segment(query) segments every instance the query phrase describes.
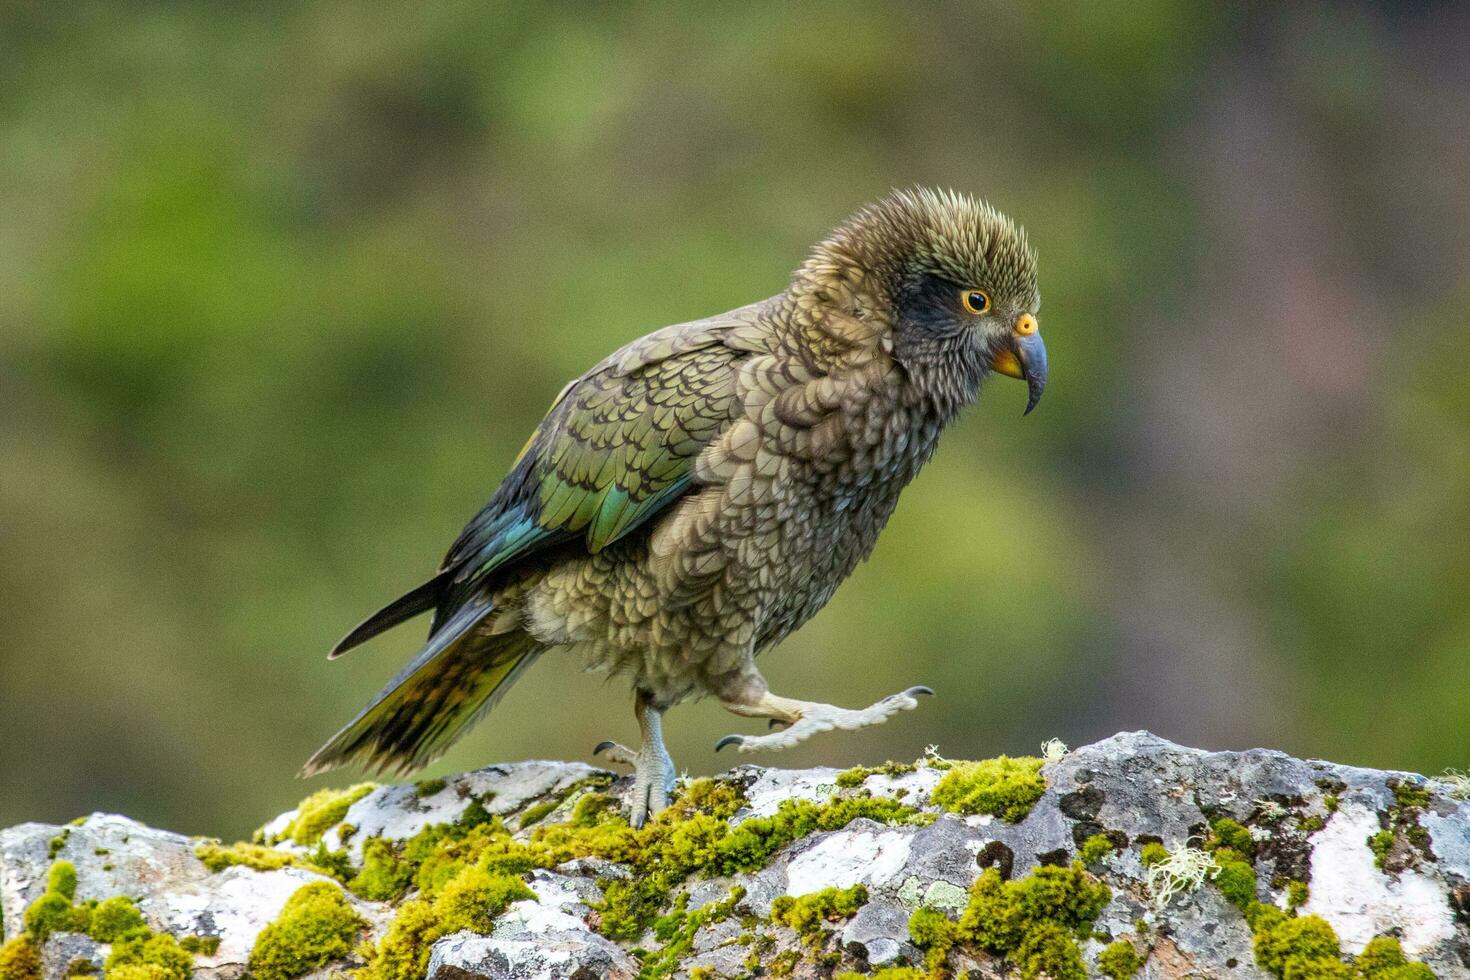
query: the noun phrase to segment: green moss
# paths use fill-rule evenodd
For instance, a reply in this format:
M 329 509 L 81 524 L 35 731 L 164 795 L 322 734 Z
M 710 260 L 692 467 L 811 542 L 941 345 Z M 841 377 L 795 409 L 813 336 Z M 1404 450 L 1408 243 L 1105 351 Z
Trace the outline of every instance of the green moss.
M 687 910 L 688 895 L 684 895 L 672 913 L 657 920 L 654 927 L 655 935 L 663 945 L 656 953 L 647 954 L 643 959 L 639 976 L 640 980 L 660 980 L 676 972 L 681 962 L 693 950 L 694 938 L 698 931 L 707 925 L 721 922 L 728 918 L 746 894 L 744 887 L 736 886 L 725 899 L 705 905 L 691 912 Z
M 1301 830 L 1308 834 L 1316 833 L 1325 827 L 1325 819 L 1317 814 L 1300 819 L 1298 825 Z
M 418 797 L 422 798 L 435 795 L 447 787 L 447 781 L 441 778 L 421 780 L 415 783 L 415 792 Z
M 869 777 L 880 774 L 895 777 L 917 771 L 917 763 L 897 763 L 890 761 L 878 767 L 856 767 L 840 772 L 834 781 L 839 788 L 854 788 L 863 784 Z
M 1339 804 L 1339 800 L 1336 794 L 1327 794 L 1323 796 L 1323 805 L 1329 814 L 1337 812 Z
M 1086 969 L 1076 940 L 1071 933 L 1055 923 L 1048 922 L 1037 925 L 1028 932 L 1018 949 L 1010 955 L 1010 959 L 1019 965 L 1022 980 L 1086 980 Z
M 163 933 L 151 933 L 144 930 L 131 933 L 114 943 L 104 967 L 106 980 L 189 980 L 193 970 L 192 956 L 180 946 L 173 936 Z
M 1032 757 L 1011 758 L 1001 756 L 991 760 L 955 763 L 930 794 L 932 802 L 944 809 L 961 814 L 992 814 L 1014 823 L 1023 819 L 1045 791 L 1045 780 L 1039 773 L 1044 760 Z
M 90 909 L 72 905 L 77 883 L 75 867 L 68 861 L 57 861 L 48 870 L 46 890 L 25 911 L 24 920 L 26 931 L 34 942 L 39 945 L 54 931 L 87 932 L 90 922 Z
M 39 949 L 27 934 L 20 934 L 0 945 L 0 980 L 41 980 L 41 962 Z
M 59 853 L 65 846 L 69 839 L 71 832 L 70 827 L 63 829 L 60 834 L 50 839 L 48 846 L 48 859 L 54 861 Z
M 817 892 L 797 897 L 781 896 L 772 903 L 771 920 L 786 925 L 804 935 L 820 934 L 823 922 L 837 922 L 850 917 L 868 901 L 868 891 L 861 883 L 845 889 L 830 887 Z
M 1395 839 L 1394 833 L 1389 830 L 1380 830 L 1367 838 L 1367 845 L 1375 856 L 1375 865 L 1381 869 L 1384 868 L 1386 859 Z
M 862 974 L 850 971 L 838 974 L 834 980 L 926 980 L 927 975 L 923 972 L 910 967 L 885 967 L 872 974 Z
M 1086 839 L 1079 852 L 1080 859 L 1087 865 L 1094 865 L 1106 858 L 1114 849 L 1114 845 L 1111 839 L 1105 834 L 1097 834 Z
M 1098 955 L 1097 964 L 1099 972 L 1113 980 L 1126 980 L 1143 967 L 1146 958 L 1139 954 L 1131 942 L 1120 939 L 1106 946 Z
M 307 846 L 317 843 L 326 831 L 341 822 L 350 806 L 376 788 L 374 784 L 364 783 L 342 790 L 323 789 L 302 800 L 297 809 L 297 815 L 284 830 L 282 836 L 300 845 Z
M 102 901 L 92 910 L 88 932 L 91 937 L 100 942 L 111 943 L 136 930 L 147 928 L 140 912 L 131 899 L 121 896 L 115 896 Z
M 446 881 L 433 899 L 417 898 L 404 903 L 383 939 L 370 953 L 368 966 L 358 974 L 364 980 L 416 980 L 425 974 L 431 946 L 439 938 L 464 929 L 488 933 L 494 920 L 513 901 L 535 898 L 534 894 L 517 878 L 491 872 L 476 866 L 462 869 Z
M 607 794 L 596 792 L 587 792 L 580 796 L 574 804 L 570 816 L 570 822 L 573 827 L 586 828 L 595 826 L 603 814 L 616 809 L 617 801 Z
M 1258 965 L 1278 978 L 1286 978 L 1289 970 L 1294 980 L 1315 975 L 1311 971 L 1324 971 L 1327 964 L 1341 964 L 1339 942 L 1331 926 L 1318 916 L 1288 917 L 1273 909 L 1275 915 L 1264 914 L 1257 917 L 1253 947 Z
M 523 829 L 537 824 L 559 807 L 560 800 L 549 800 L 534 805 L 525 809 L 520 815 L 519 826 Z
M 1216 853 L 1216 861 L 1219 869 L 1212 878 L 1225 899 L 1243 911 L 1256 901 L 1257 876 L 1251 865 L 1235 856 L 1235 851 L 1222 849 Z
M 187 935 L 179 939 L 180 947 L 191 954 L 207 956 L 212 956 L 217 953 L 221 942 L 221 936 L 197 935 Z
M 296 860 L 293 855 L 263 845 L 243 842 L 230 845 L 225 845 L 217 841 L 209 841 L 197 845 L 194 853 L 210 872 L 220 872 L 231 866 L 240 865 L 259 871 L 270 871 L 295 864 Z
M 1146 867 L 1150 867 L 1168 860 L 1169 852 L 1163 844 L 1158 842 L 1150 842 L 1142 847 L 1140 857 L 1142 864 Z
M 1371 940 L 1356 960 L 1355 967 L 1358 975 L 1365 980 L 1434 980 L 1434 974 L 1426 964 L 1409 962 L 1403 953 L 1398 940 L 1387 936 L 1379 936 Z
M 340 887 L 326 882 L 314 882 L 299 889 L 287 900 L 279 916 L 259 933 L 249 958 L 249 973 L 258 980 L 290 980 L 347 957 L 367 923 L 352 909 Z
M 916 945 L 925 950 L 930 970 L 940 972 L 951 948 L 965 942 L 1002 957 L 1018 969 L 1025 980 L 1046 976 L 1054 980 L 1085 980 L 1086 972 L 1078 945 L 1078 935 L 1090 932 L 1091 926 L 1111 897 L 1109 889 L 1087 873 L 1080 862 L 1067 867 L 1043 866 L 1035 869 L 1027 878 L 1005 882 L 995 868 L 986 870 L 970 889 L 970 900 L 957 923 L 931 908 L 920 908 L 909 920 L 910 935 Z
M 1229 818 L 1223 818 L 1211 824 L 1214 837 L 1212 848 L 1219 847 L 1227 848 L 1247 858 L 1253 853 L 1254 843 L 1249 831 L 1237 821 Z
M 1309 896 L 1308 886 L 1305 882 L 1293 880 L 1287 884 L 1288 893 L 1287 898 L 1288 909 L 1294 910 L 1305 904 Z
M 1391 784 L 1392 792 L 1399 806 L 1407 808 L 1416 807 L 1427 807 L 1431 800 L 1431 795 L 1427 786 L 1405 780 L 1399 780 Z
M 354 894 L 372 901 L 395 901 L 403 896 L 412 884 L 414 876 L 413 868 L 401 860 L 393 843 L 380 837 L 372 837 L 363 842 L 363 867 L 346 885 Z

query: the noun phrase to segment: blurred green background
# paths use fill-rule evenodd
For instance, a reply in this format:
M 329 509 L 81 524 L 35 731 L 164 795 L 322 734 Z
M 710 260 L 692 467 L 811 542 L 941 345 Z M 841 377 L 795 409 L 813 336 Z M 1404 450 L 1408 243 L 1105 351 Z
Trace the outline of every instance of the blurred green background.
M 846 765 L 917 756 L 929 742 L 951 757 L 1031 752 L 1050 735 L 1075 744 L 1142 726 L 1208 748 L 1264 745 L 1348 762 L 1431 771 L 1470 763 L 1470 284 L 1470 9 L 1463 5 L 1133 3 L 669 5 L 39 3 L 0 6 L 0 826 L 111 809 L 191 833 L 240 835 L 322 783 L 297 783 L 295 770 L 418 646 L 420 623 L 329 666 L 325 650 L 367 612 L 423 579 L 494 486 L 561 383 L 635 335 L 777 293 L 810 246 L 855 207 L 898 186 L 929 183 L 981 194 L 1025 224 L 1039 251 L 1052 381 L 1041 410 L 1022 421 L 1023 385 L 995 382 L 907 493 L 876 552 L 814 622 L 761 662 L 777 691 L 856 705 L 916 682 L 941 695 L 879 730 L 823 737 L 773 762 Z M 531 756 L 583 759 L 598 739 L 634 735 L 628 691 L 548 656 L 433 773 Z M 668 728 L 675 760 L 694 774 L 732 765 L 712 743 L 752 725 L 703 702 L 675 710 Z

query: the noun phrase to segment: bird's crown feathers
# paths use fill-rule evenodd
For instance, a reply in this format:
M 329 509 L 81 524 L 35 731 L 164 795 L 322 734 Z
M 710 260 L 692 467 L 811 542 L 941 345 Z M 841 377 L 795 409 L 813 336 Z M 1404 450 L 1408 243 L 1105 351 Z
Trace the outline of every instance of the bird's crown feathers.
M 797 275 L 811 285 L 856 288 L 893 288 L 899 276 L 916 273 L 934 274 L 959 286 L 992 289 L 1000 296 L 1013 297 L 1024 306 L 1034 306 L 1037 293 L 1036 258 L 1023 229 L 985 202 L 951 190 L 916 187 L 894 192 L 882 200 L 862 208 L 818 244 Z

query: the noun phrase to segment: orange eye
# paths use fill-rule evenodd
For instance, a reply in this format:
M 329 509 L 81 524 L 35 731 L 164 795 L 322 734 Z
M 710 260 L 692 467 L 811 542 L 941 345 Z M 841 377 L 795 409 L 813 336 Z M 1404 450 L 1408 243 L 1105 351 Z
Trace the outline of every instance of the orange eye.
M 962 293 L 962 303 L 967 312 L 976 315 L 982 315 L 990 311 L 991 305 L 991 298 L 986 292 L 978 290 L 967 290 Z

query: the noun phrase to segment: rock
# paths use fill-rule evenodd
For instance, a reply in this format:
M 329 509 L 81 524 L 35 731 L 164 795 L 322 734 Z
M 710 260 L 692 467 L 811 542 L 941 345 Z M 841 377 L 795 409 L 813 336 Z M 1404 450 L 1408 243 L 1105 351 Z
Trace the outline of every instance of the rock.
M 640 967 L 634 958 L 606 939 L 583 928 L 563 930 L 551 930 L 532 936 L 507 938 L 496 935 L 488 937 L 466 932 L 457 933 L 435 943 L 428 968 L 428 980 L 461 980 L 471 977 L 493 980 L 634 980 Z
M 585 765 L 541 761 L 495 766 L 428 784 L 378 787 L 355 801 L 316 846 L 280 840 L 297 811 L 281 815 L 261 830 L 273 859 L 211 872 L 194 854 L 199 842 L 113 815 L 94 815 L 66 828 L 27 824 L 0 832 L 0 900 L 6 937 L 25 931 L 25 910 L 43 896 L 53 863 L 68 860 L 76 869 L 75 906 L 121 894 L 133 898 L 148 930 L 194 939 L 196 975 L 224 980 L 243 975 L 257 937 L 304 884 L 336 880 L 364 927 L 357 939 L 381 943 L 406 902 L 435 911 L 436 890 L 421 896 L 411 888 L 420 867 L 410 861 L 374 887 L 357 880 L 367 840 L 383 839 L 400 861 L 410 839 L 419 858 L 438 845 L 432 890 L 477 866 L 483 903 L 507 895 L 476 928 L 429 932 L 419 949 L 429 980 L 637 977 L 825 976 L 923 963 L 932 939 L 909 929 L 916 911 L 956 932 L 945 962 L 951 974 L 993 977 L 1016 973 L 1022 936 L 999 931 L 980 944 L 957 926 L 984 871 L 995 902 L 1041 873 L 1107 890 L 1083 925 L 1053 934 L 1060 976 L 1102 976 L 1098 957 L 1120 939 L 1145 957 L 1144 978 L 1215 977 L 1268 980 L 1283 964 L 1257 963 L 1253 928 L 1272 929 L 1270 915 L 1241 910 L 1275 906 L 1282 916 L 1319 917 L 1348 964 L 1376 937 L 1389 936 L 1441 978 L 1470 977 L 1470 805 L 1451 794 L 1459 788 L 1417 776 L 1294 759 L 1276 751 L 1205 752 L 1140 733 L 1126 733 L 1048 760 L 1039 770 L 1046 786 L 1023 819 L 945 812 L 929 798 L 951 766 L 937 757 L 877 771 L 779 770 L 744 765 L 719 778 L 725 796 L 692 794 L 689 809 L 636 838 L 614 817 L 574 805 L 585 792 L 620 792 L 628 783 Z M 83 963 L 100 972 L 112 947 L 80 931 L 54 931 L 40 947 L 42 980 L 61 980 Z M 1200 876 L 1163 903 L 1151 889 L 1144 851 L 1151 844 L 1200 863 Z M 772 836 L 800 811 L 804 833 Z M 371 901 L 350 893 L 352 886 L 391 902 Z

